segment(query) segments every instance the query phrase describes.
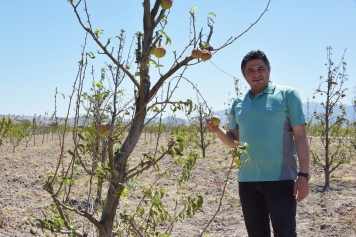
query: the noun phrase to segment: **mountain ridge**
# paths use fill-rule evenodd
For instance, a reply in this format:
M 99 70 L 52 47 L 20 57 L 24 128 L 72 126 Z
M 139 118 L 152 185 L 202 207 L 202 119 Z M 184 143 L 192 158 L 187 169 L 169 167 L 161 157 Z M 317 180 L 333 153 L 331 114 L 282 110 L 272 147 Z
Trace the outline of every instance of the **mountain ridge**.
M 324 109 L 321 104 L 313 101 L 309 102 L 309 110 L 308 107 L 308 102 L 303 102 L 303 110 L 307 120 L 309 120 L 313 117 L 313 113 L 315 109 L 318 113 L 322 113 Z M 174 125 L 179 124 L 189 124 L 189 120 L 187 118 L 183 118 L 169 115 L 162 119 L 162 123 Z M 345 105 L 346 114 L 345 118 L 351 121 L 356 120 L 356 113 L 354 107 L 351 105 Z M 229 113 L 230 109 L 226 110 L 220 110 L 213 112 L 221 118 L 221 124 L 225 124 L 228 123 L 227 117 L 225 113 Z M 34 116 L 15 115 L 11 115 L 12 118 L 17 118 L 18 121 L 24 120 L 26 119 L 32 121 Z M 341 115 L 341 111 L 338 107 L 334 110 L 335 115 Z M 74 124 L 74 118 L 69 118 L 68 123 L 70 126 Z M 154 124 L 159 122 L 159 119 L 154 119 L 149 123 Z M 49 117 L 44 118 L 49 121 Z M 5 116 L 6 118 L 6 115 L 0 115 L 0 117 Z M 80 122 L 84 119 L 81 117 Z

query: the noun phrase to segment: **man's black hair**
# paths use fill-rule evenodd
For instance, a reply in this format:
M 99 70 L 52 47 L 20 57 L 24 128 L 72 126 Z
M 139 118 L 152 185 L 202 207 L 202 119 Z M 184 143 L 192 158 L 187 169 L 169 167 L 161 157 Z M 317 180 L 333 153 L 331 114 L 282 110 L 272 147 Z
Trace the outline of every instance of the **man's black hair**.
M 258 51 L 251 51 L 247 54 L 244 57 L 241 63 L 241 70 L 244 75 L 244 70 L 248 61 L 256 59 L 262 59 L 268 68 L 269 70 L 270 68 L 270 64 L 268 59 L 264 52 L 260 50 L 256 50 Z

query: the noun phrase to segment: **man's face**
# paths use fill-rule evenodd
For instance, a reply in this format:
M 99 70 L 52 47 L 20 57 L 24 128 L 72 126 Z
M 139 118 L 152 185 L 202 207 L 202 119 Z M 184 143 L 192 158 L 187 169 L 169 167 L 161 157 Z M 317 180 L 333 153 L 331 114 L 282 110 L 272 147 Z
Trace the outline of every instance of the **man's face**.
M 251 88 L 251 92 L 254 94 L 262 92 L 268 85 L 269 83 L 270 68 L 267 67 L 267 66 L 262 59 L 255 59 L 247 62 L 246 66 L 243 72 L 243 74 L 247 82 L 250 86 Z

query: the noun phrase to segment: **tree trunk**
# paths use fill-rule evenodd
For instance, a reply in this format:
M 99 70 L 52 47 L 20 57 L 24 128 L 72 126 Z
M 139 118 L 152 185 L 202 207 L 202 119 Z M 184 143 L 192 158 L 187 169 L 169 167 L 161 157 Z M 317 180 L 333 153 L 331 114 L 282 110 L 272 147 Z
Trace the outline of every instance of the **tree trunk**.
M 103 225 L 103 229 L 99 228 L 99 236 L 104 237 L 111 236 L 112 228 L 116 213 L 117 206 L 118 206 L 120 201 L 121 193 L 124 188 L 121 184 L 124 184 L 125 179 L 126 175 L 126 167 L 128 158 L 131 154 L 133 150 L 138 142 L 144 126 L 144 121 L 146 117 L 146 107 L 144 106 L 141 107 L 139 102 L 140 98 L 138 98 L 136 102 L 136 113 L 134 118 L 128 135 L 122 146 L 119 151 L 115 154 L 114 161 L 116 171 L 118 171 L 118 175 L 113 177 L 116 182 L 111 184 L 108 190 L 107 198 L 103 210 L 100 223 L 104 224 Z M 150 84 L 146 82 L 146 86 L 145 95 L 147 95 Z
M 104 167 L 107 157 L 107 141 L 105 138 L 102 142 L 102 146 L 101 161 L 101 166 Z M 100 179 L 98 183 L 98 187 L 97 194 L 96 203 L 99 203 L 100 199 L 101 199 L 103 186 L 103 181 Z
M 330 183 L 330 172 L 329 165 L 326 166 L 325 175 L 325 181 L 324 186 L 322 190 L 322 192 L 328 191 L 331 190 Z
M 109 225 L 103 226 L 100 228 L 98 228 L 99 233 L 99 237 L 112 237 L 112 228 L 113 224 Z

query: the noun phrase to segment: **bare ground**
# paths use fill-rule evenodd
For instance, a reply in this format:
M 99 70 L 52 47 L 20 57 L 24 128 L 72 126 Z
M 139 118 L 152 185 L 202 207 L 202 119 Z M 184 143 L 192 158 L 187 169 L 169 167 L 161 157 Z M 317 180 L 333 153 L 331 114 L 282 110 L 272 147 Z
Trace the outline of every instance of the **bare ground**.
M 28 220 L 35 218 L 43 218 L 45 214 L 43 210 L 47 208 L 51 202 L 49 196 L 43 188 L 45 175 L 55 167 L 59 149 L 57 140 L 52 142 L 50 138 L 43 143 L 38 139 L 36 146 L 31 145 L 27 148 L 22 143 L 13 154 L 11 144 L 4 144 L 0 149 L 0 237 L 17 237 L 30 236 L 30 227 L 24 223 Z M 304 201 L 298 204 L 297 217 L 297 228 L 298 236 L 306 237 L 325 236 L 356 236 L 356 162 L 353 158 L 350 164 L 342 166 L 332 174 L 331 182 L 332 190 L 324 193 L 321 192 L 324 182 L 323 172 L 318 168 L 312 165 L 312 178 L 310 182 L 311 193 Z M 231 161 L 227 148 L 218 141 L 207 149 L 207 157 L 198 159 L 196 168 L 192 174 L 192 181 L 186 183 L 187 190 L 199 193 L 204 199 L 203 207 L 191 218 L 186 219 L 174 228 L 171 236 L 187 237 L 200 236 L 200 232 L 204 229 L 218 209 L 219 200 Z M 238 195 L 237 174 L 237 169 L 233 169 L 227 184 L 226 191 L 220 210 L 207 229 L 204 236 L 247 236 L 245 228 Z M 142 138 L 139 144 L 131 156 L 139 158 L 142 153 L 153 149 L 155 145 Z M 123 201 L 121 208 L 125 208 L 140 198 L 141 193 L 137 190 L 132 192 L 129 197 Z M 167 190 L 166 199 L 172 199 L 176 192 L 170 189 L 170 180 L 160 182 Z M 154 181 L 150 172 L 137 180 L 138 185 Z M 168 159 L 162 163 L 162 167 L 168 166 L 172 161 Z

